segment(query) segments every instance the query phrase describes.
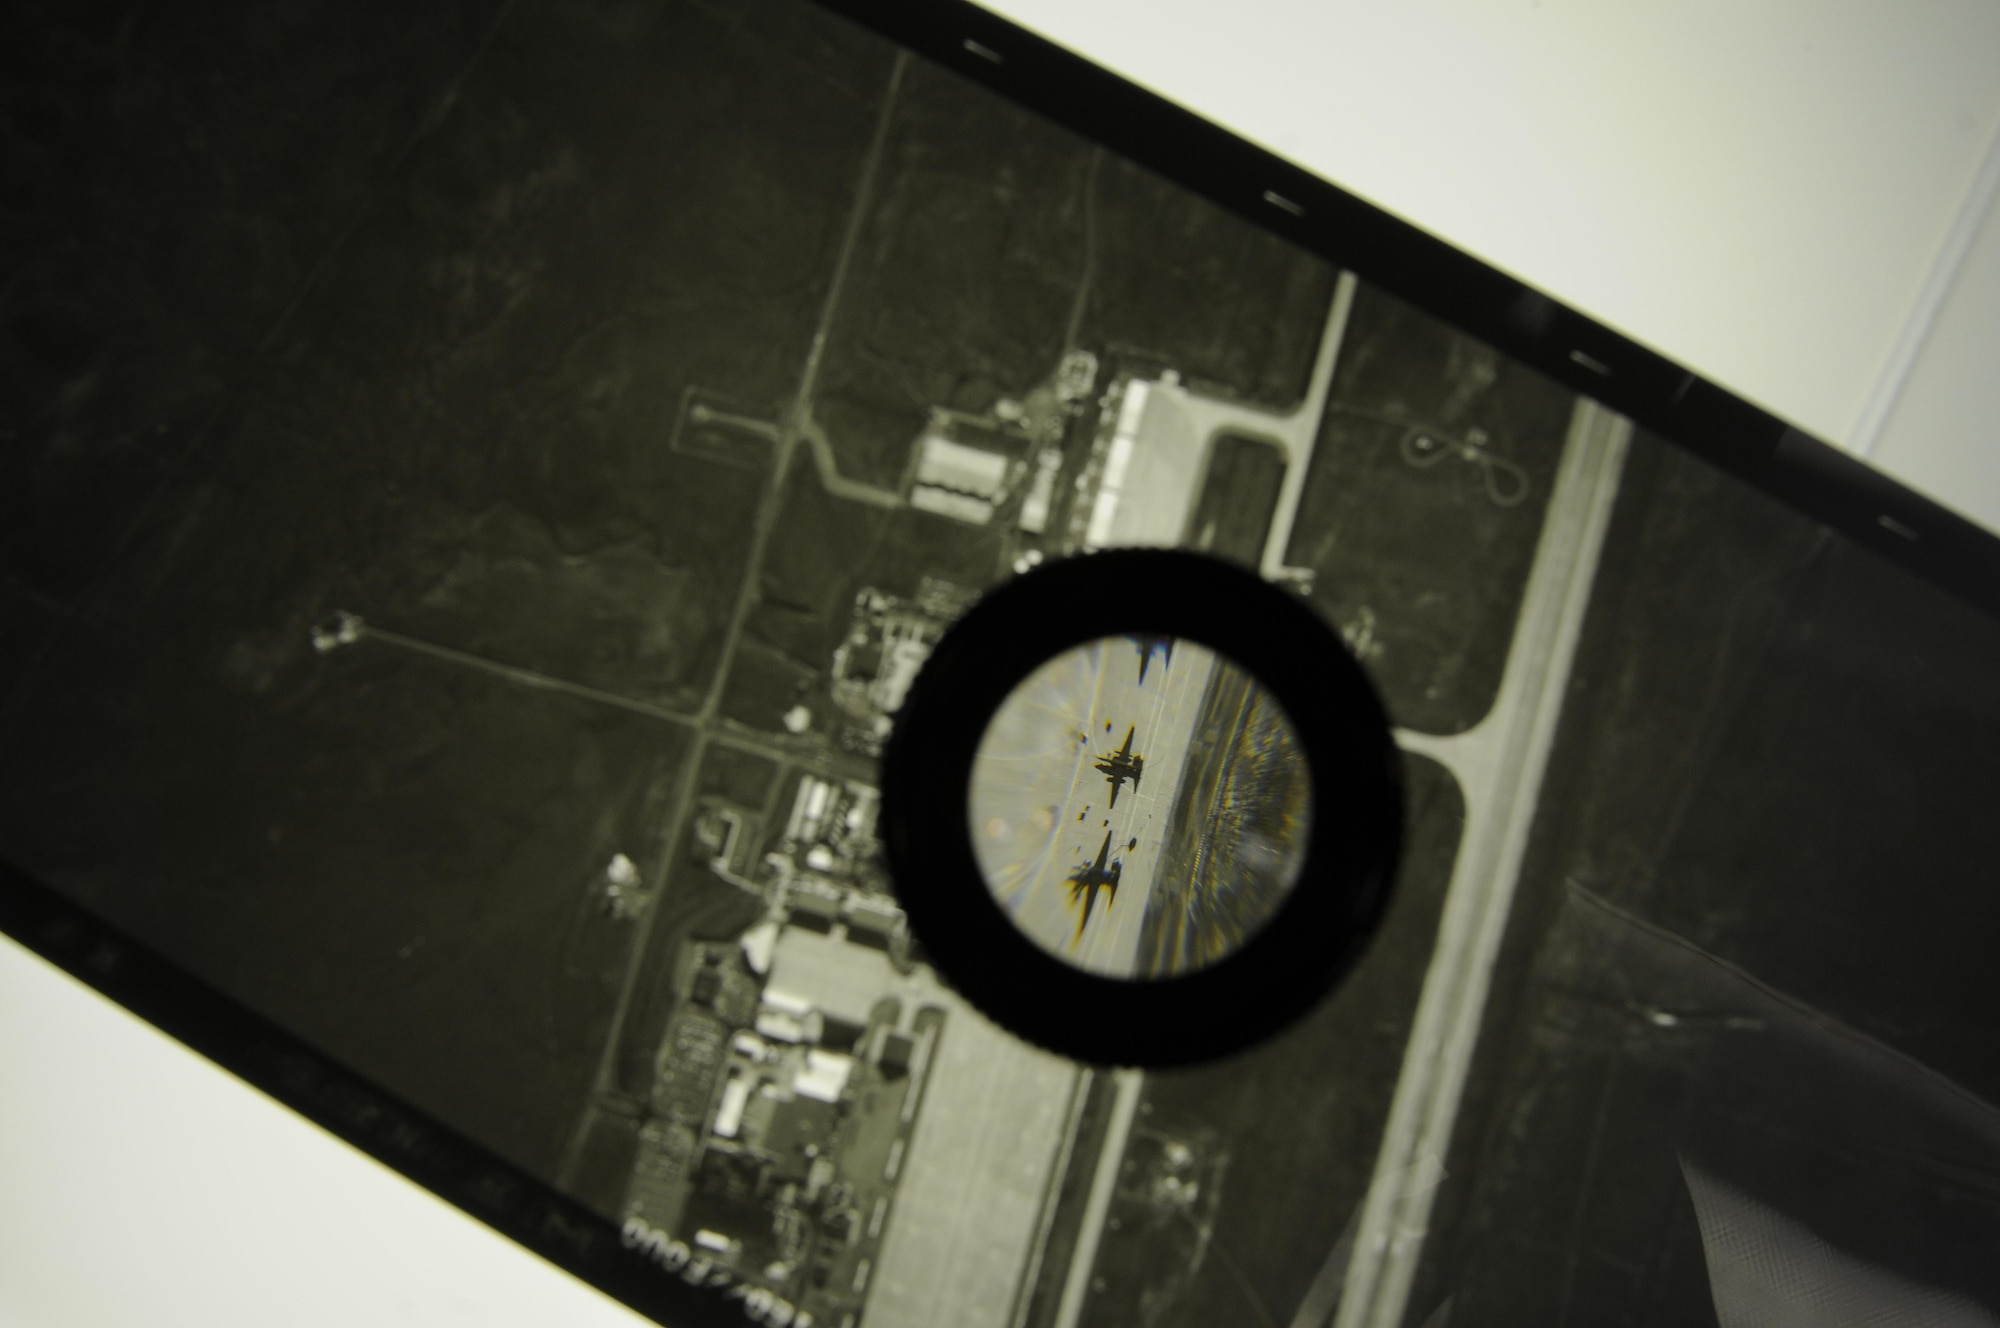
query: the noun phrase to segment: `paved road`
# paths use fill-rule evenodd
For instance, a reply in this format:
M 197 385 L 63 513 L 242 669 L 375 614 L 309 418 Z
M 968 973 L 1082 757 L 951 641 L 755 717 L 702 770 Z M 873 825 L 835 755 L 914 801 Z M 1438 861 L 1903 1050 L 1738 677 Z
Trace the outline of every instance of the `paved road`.
M 1336 1328 L 1393 1328 L 1402 1323 L 1436 1192 L 1437 1169 L 1449 1145 L 1484 1012 L 1490 977 L 1503 937 L 1620 476 L 1631 429 L 1629 422 L 1588 400 L 1578 401 L 1495 705 L 1478 726 L 1450 738 L 1399 730 L 1402 748 L 1438 761 L 1453 773 L 1464 795 L 1467 820 L 1371 1189 L 1359 1220 L 1335 1322 Z
M 988 881 L 1024 931 L 1049 950 L 1086 969 L 1121 978 L 1135 971 L 1143 917 L 1168 835 L 1169 819 L 1215 656 L 1185 642 L 1167 659 L 1155 650 L 1140 681 L 1141 652 L 1130 638 L 1118 638 L 1070 652 L 1027 681 L 994 721 L 974 774 L 969 802 L 975 845 Z M 1117 891 L 1100 891 L 1086 921 L 1068 879 L 1099 854 L 1107 835 L 1122 873 Z M 1094 764 L 1121 745 L 1130 729 L 1133 755 L 1145 757 L 1143 777 L 1137 789 L 1127 783 L 1111 804 L 1112 786 Z
M 810 447 L 811 408 L 828 340 L 869 209 L 910 57 L 899 49 L 891 67 L 870 144 L 865 155 L 830 282 L 794 401 L 784 419 L 772 428 L 773 461 L 755 521 L 743 579 L 723 637 L 712 681 L 695 720 L 695 735 L 672 806 L 662 820 L 663 863 L 675 863 L 694 810 L 696 774 L 715 735 L 723 730 L 721 703 L 751 614 L 757 605 L 763 564 L 770 552 L 782 507 L 791 460 L 800 446 Z M 617 1097 L 616 1067 L 635 999 L 648 977 L 651 931 L 663 909 L 651 908 L 642 917 L 632 945 L 594 1077 L 594 1089 L 565 1150 L 556 1177 L 558 1188 L 574 1191 L 590 1132 L 607 1101 Z

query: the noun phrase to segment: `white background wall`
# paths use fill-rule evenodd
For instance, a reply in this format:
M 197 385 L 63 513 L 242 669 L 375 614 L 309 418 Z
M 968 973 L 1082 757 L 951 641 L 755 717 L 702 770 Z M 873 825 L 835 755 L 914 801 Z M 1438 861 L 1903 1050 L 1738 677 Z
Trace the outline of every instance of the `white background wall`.
M 1292 158 L 1831 441 L 1851 447 L 1948 504 L 2000 530 L 2000 365 L 2000 218 L 1990 206 L 2000 159 L 2000 5 L 1836 0 L 1403 0 L 999 0 L 1000 11 Z M 14 946 L 0 940 L 0 1325 L 28 1328 L 357 1324 L 630 1325 L 636 1318 L 258 1095 Z
M 1011 20 L 1088 56 L 1465 249 L 1826 440 L 1852 449 L 1946 504 L 2000 530 L 2000 317 L 2000 218 L 1991 206 L 2000 175 L 2000 5 L 1974 0 L 1219 0 L 987 0 Z

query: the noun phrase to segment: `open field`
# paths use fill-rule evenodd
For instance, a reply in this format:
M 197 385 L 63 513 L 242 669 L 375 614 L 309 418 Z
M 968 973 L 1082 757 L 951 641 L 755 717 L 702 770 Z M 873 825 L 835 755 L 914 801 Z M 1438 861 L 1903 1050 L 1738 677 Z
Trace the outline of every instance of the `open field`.
M 1572 410 L 1574 396 L 1482 345 L 1379 291 L 1363 286 L 1354 303 L 1286 561 L 1314 572 L 1313 604 L 1342 628 L 1370 671 L 1397 725 L 1435 733 L 1461 733 L 1485 715 L 1496 693 Z
M 1995 907 L 1967 873 L 2000 850 L 1978 791 L 1995 787 L 2000 629 L 1736 483 L 1642 437 L 1616 514 L 1468 1092 L 1412 1303 L 1420 1314 L 1455 1294 L 1458 1314 L 1523 1321 L 1686 1323 L 1712 1316 L 1700 1230 L 1678 1160 L 1686 1156 L 1869 1264 L 1996 1306 L 2000 1293 L 1990 1257 L 2000 1213 L 1973 1171 L 2000 1156 L 2000 1075 L 1987 1047 L 2000 1010 L 1982 958 Z
M 1216 1206 L 1205 1218 L 1206 1235 L 1172 1207 L 1148 1202 L 1141 1185 L 1112 1205 L 1079 1323 L 1096 1328 L 1141 1321 L 1163 1328 L 1228 1323 L 1289 1323 L 1366 1193 L 1426 958 L 1430 953 L 1463 813 L 1458 787 L 1443 768 L 1414 756 L 1406 762 L 1413 825 L 1396 896 L 1376 942 L 1346 985 L 1292 1028 L 1248 1052 L 1211 1065 L 1146 1076 L 1134 1125 L 1164 1139 L 1178 1139 L 1222 1159 Z

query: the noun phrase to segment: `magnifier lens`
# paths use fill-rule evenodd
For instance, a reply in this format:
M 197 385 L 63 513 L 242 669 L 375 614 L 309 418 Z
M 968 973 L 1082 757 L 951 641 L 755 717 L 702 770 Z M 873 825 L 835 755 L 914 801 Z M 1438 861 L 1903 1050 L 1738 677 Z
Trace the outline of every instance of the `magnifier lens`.
M 1164 637 L 1104 637 L 1057 655 L 1022 681 L 994 712 L 975 755 L 967 807 L 975 855 L 988 889 L 1020 930 L 1051 956 L 1102 977 L 1164 979 L 1203 968 L 1230 956 L 1270 921 L 1299 879 L 1312 815 L 1312 780 L 1298 734 L 1272 693 L 1234 662 L 1195 642 Z

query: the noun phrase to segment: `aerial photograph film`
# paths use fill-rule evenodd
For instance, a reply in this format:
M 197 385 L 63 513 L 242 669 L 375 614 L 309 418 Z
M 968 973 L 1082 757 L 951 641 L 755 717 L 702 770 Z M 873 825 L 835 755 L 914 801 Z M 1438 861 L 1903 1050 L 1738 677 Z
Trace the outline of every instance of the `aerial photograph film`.
M 1739 1323 L 1773 1271 L 1825 1292 L 1816 1323 L 1912 1305 L 1985 1325 L 2000 1305 L 2000 1066 L 1990 954 L 2000 896 L 1970 889 L 2000 856 L 2000 626 L 1354 274 L 804 0 L 449 0 L 435 5 L 224 2 L 176 10 L 29 4 L 10 23 L 15 68 L 0 115 L 0 394 L 0 854 L 393 1093 L 637 1234 L 677 1240 L 825 1328 Z M 927 960 L 883 867 L 877 757 L 927 653 L 981 592 L 1040 563 L 1124 545 L 1185 546 L 1252 568 L 1321 612 L 1376 683 L 1404 749 L 1407 841 L 1386 920 L 1340 989 L 1284 1033 L 1225 1061 L 1157 1074 L 1068 1062 L 1013 1038 L 966 1004 Z M 1225 657 L 1191 643 L 1112 637 L 1051 663 L 994 722 L 966 812 L 992 887 L 1028 933 L 1081 967 L 1144 979 L 1213 964 L 1281 899 L 1315 806 L 1284 717 Z
M 1160 978 L 1199 969 L 1227 956 L 1269 921 L 1298 879 L 1309 825 L 1311 776 L 1296 732 L 1275 698 L 1247 672 L 1200 644 L 1168 637 L 1129 636 L 1092 642 L 1053 658 L 1020 684 L 995 712 L 975 756 L 968 805 L 974 851 L 988 887 L 1016 925 L 1047 952 L 1087 971 L 1115 978 Z

